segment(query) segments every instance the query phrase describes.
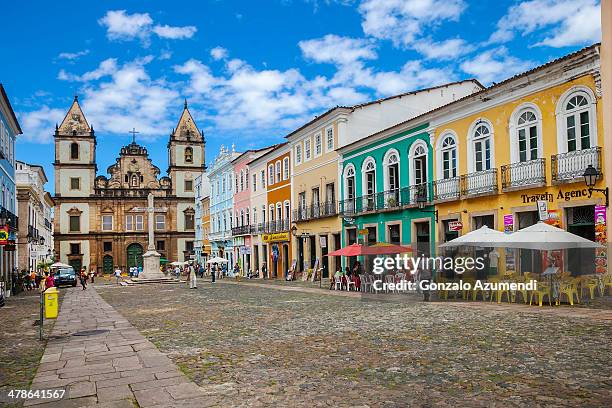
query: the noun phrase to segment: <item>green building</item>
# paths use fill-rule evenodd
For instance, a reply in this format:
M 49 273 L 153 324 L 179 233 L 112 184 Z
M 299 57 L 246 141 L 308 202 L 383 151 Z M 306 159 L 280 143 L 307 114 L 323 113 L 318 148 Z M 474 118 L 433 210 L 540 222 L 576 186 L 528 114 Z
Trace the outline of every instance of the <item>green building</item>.
M 342 247 L 358 242 L 370 245 L 381 242 L 413 246 L 414 253 L 432 254 L 434 250 L 434 235 L 436 218 L 432 199 L 433 155 L 427 122 L 409 129 L 400 125 L 384 130 L 340 149 L 341 198 L 339 209 L 343 219 Z

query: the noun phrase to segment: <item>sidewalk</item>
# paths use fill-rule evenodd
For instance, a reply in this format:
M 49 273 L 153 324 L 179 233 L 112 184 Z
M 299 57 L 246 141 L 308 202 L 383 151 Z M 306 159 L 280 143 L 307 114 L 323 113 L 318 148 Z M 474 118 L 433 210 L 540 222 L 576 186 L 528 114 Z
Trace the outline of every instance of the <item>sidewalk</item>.
M 34 399 L 26 400 L 24 406 L 47 407 L 195 407 L 212 406 L 215 401 L 205 395 L 203 390 L 184 376 L 166 355 L 157 350 L 155 346 L 147 340 L 122 316 L 100 297 L 91 285 L 86 291 L 77 288 L 61 289 L 66 292 L 59 316 L 47 345 L 31 389 L 65 390 L 65 395 L 61 400 Z

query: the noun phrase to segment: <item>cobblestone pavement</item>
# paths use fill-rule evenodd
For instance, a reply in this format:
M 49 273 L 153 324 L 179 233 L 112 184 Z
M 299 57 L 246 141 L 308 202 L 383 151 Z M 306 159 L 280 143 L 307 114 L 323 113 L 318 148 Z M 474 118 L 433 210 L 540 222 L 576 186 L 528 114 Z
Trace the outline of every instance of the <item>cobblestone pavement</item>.
M 612 373 L 610 369 L 612 325 L 609 320 L 531 312 L 509 307 L 462 307 L 458 304 L 365 300 L 355 297 L 330 296 L 326 293 L 306 293 L 248 284 L 200 283 L 196 291 L 185 286 L 144 285 L 133 287 L 105 286 L 98 289 L 102 297 L 119 311 L 221 406 L 363 406 L 380 407 L 429 406 L 609 406 L 612 401 Z
M 0 406 L 22 406 L 22 401 L 13 401 L 10 405 L 6 394 L 12 389 L 28 389 L 30 384 L 34 377 L 46 343 L 39 341 L 39 327 L 33 323 L 39 319 L 39 308 L 40 296 L 38 291 L 29 291 L 6 299 L 6 305 L 0 309 Z M 45 321 L 44 331 L 45 337 L 49 334 L 53 325 L 53 321 Z
M 25 401 L 24 406 L 47 407 L 106 407 L 201 407 L 214 405 L 214 399 L 205 395 L 202 389 L 185 377 L 169 359 L 139 333 L 132 325 L 107 303 L 91 287 L 86 291 L 76 288 L 64 289 L 64 299 L 61 305 L 60 314 L 54 327 L 32 385 L 32 390 L 65 390 L 64 394 L 57 394 L 57 398 L 44 398 L 36 396 Z

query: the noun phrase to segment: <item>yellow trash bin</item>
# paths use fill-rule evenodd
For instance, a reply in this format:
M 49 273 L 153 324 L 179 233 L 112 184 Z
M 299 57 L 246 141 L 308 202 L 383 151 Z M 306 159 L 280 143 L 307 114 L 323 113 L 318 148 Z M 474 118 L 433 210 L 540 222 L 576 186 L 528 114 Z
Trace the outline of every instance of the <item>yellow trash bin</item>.
M 59 296 L 59 292 L 56 287 L 52 287 L 44 290 L 44 303 L 45 319 L 56 319 L 58 315 L 59 304 L 58 300 Z

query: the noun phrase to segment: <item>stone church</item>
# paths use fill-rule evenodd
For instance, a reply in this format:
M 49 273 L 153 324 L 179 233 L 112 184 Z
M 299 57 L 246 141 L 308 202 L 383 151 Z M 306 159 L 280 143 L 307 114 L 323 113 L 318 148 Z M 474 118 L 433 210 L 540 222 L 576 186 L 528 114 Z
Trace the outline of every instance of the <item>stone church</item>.
M 102 273 L 111 273 L 116 265 L 125 268 L 142 265 L 142 256 L 148 245 L 147 197 L 150 191 L 154 196 L 154 207 L 155 243 L 157 251 L 162 255 L 162 262 L 183 261 L 192 258 L 195 235 L 194 214 L 194 184 L 196 177 L 203 172 L 205 160 L 205 142 L 203 133 L 198 129 L 186 102 L 176 128 L 169 134 L 168 149 L 169 168 L 166 175 L 160 176 L 160 169 L 152 163 L 146 148 L 135 141 L 121 148 L 116 162 L 107 169 L 108 175 L 97 175 L 96 149 L 97 141 L 93 127 L 88 123 L 76 96 L 61 125 L 57 126 L 54 134 L 55 152 L 55 247 L 56 259 L 73 266 L 77 269 L 82 267 Z

